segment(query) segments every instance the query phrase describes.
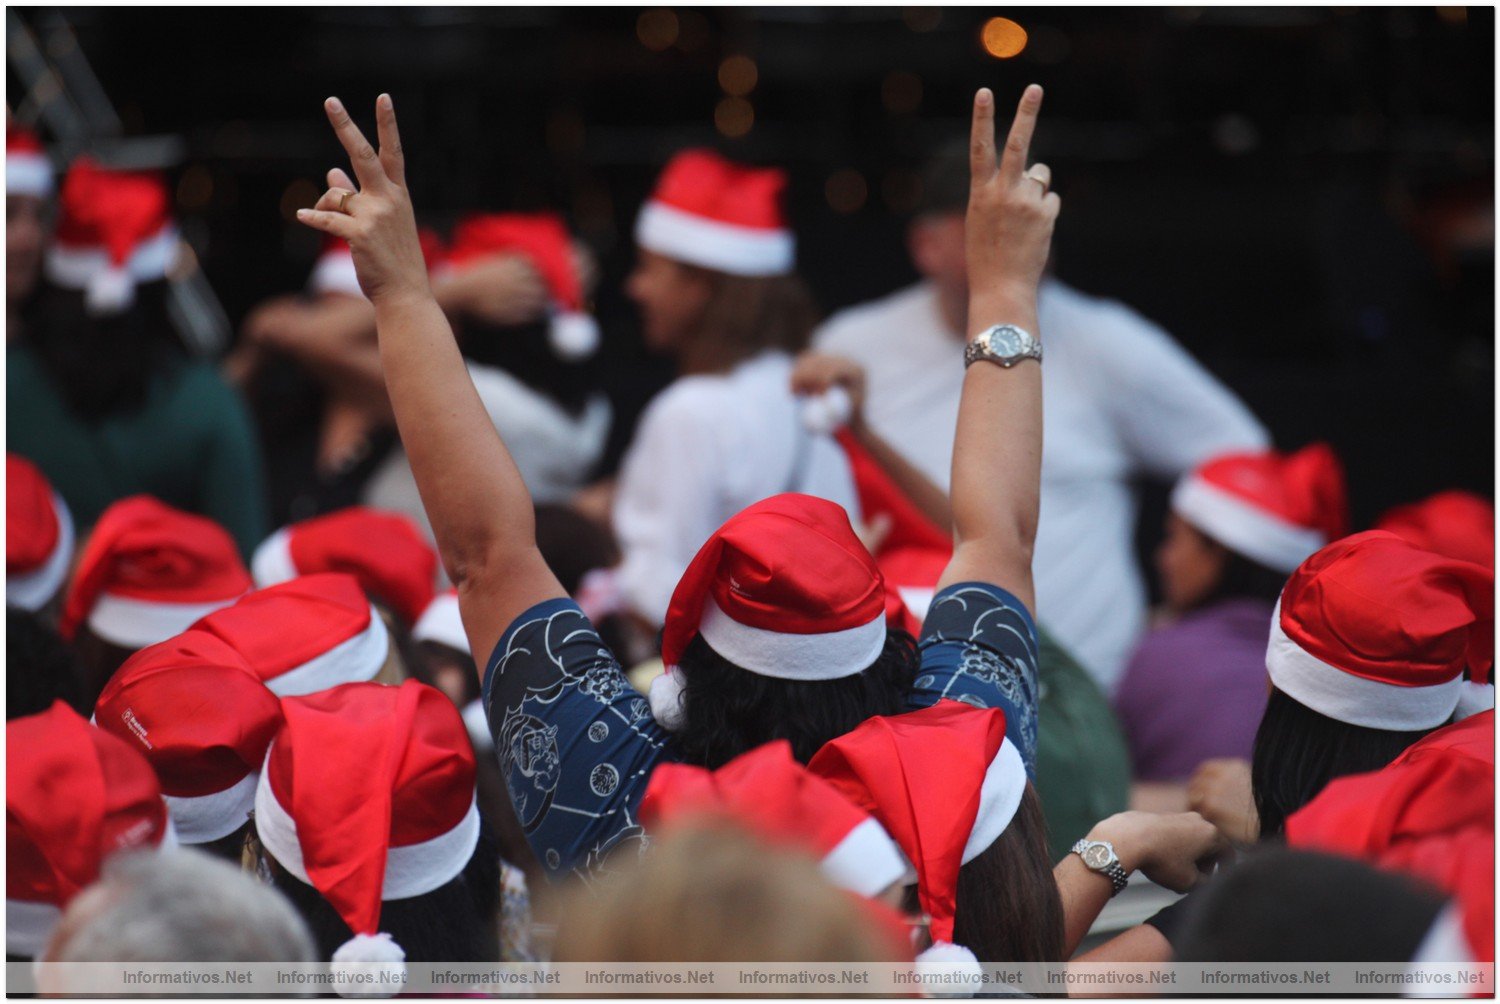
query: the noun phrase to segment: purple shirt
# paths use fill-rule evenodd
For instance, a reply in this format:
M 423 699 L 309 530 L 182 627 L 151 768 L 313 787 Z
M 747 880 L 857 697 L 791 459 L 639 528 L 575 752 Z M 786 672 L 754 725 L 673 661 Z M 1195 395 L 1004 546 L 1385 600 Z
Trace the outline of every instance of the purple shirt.
M 1248 757 L 1268 696 L 1265 662 L 1273 604 L 1255 599 L 1231 599 L 1189 613 L 1177 621 L 1149 633 L 1135 653 L 1117 687 L 1113 703 L 1131 751 L 1136 779 L 1148 781 L 1186 780 L 1202 761 L 1219 757 Z

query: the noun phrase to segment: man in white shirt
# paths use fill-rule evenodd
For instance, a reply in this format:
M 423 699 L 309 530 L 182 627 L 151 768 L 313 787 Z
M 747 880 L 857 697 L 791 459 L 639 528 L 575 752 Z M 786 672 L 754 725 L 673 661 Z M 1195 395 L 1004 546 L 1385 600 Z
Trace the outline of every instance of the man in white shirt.
M 1039 321 L 1043 339 L 1044 435 L 1040 521 L 1033 560 L 1039 618 L 1109 693 L 1146 623 L 1146 590 L 1132 550 L 1139 502 L 1132 483 L 1142 475 L 1169 481 L 1215 453 L 1268 446 L 1268 434 L 1247 408 L 1161 329 L 1119 302 L 1089 297 L 1049 277 L 1039 292 Z M 928 171 L 924 193 L 927 209 L 910 225 L 909 248 L 923 282 L 833 315 L 814 336 L 815 349 L 855 359 L 867 369 L 866 418 L 875 431 L 941 487 L 948 486 L 967 333 L 967 284 L 964 266 L 964 209 L 968 194 L 967 165 L 962 154 L 939 157 Z

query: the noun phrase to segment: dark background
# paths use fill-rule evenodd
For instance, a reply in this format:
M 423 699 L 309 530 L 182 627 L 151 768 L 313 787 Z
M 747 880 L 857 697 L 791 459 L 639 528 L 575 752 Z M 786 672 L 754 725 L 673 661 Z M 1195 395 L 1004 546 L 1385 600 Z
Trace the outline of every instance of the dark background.
M 564 209 L 605 265 L 599 300 L 623 440 L 634 412 L 671 374 L 641 352 L 633 313 L 618 291 L 631 262 L 630 225 L 657 169 L 674 149 L 708 143 L 738 158 L 787 166 L 801 269 L 827 311 L 884 293 L 913 278 L 902 239 L 923 152 L 964 130 L 972 89 L 989 84 L 1004 107 L 1032 79 L 1048 88 L 1037 154 L 1053 164 L 1066 205 L 1057 236 L 1057 273 L 1084 291 L 1121 298 L 1163 325 L 1251 404 L 1285 448 L 1325 437 L 1346 459 L 1357 528 L 1388 506 L 1454 485 L 1492 494 L 1494 442 L 1494 9 L 771 8 L 142 10 L 64 9 L 129 134 L 181 134 L 187 154 L 173 172 L 184 229 L 234 321 L 260 298 L 302 286 L 317 250 L 317 238 L 290 219 L 320 193 L 323 170 L 343 160 L 319 107 L 333 93 L 358 112 L 388 89 L 398 106 L 418 213 L 441 228 L 467 209 Z M 754 60 L 753 125 L 737 139 L 716 130 L 715 115 L 745 114 L 721 83 L 721 63 L 736 54 Z M 1030 35 L 1022 55 L 1002 62 L 985 54 L 979 30 L 995 14 L 1016 20 Z

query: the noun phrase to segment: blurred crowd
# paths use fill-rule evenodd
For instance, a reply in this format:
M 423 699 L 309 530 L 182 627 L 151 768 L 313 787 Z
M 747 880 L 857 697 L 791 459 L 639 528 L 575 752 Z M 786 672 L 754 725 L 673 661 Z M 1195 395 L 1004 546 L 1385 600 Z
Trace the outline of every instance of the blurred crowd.
M 1067 286 L 1046 264 L 1057 201 L 1046 166 L 1024 163 L 1040 92 L 1026 92 L 1007 148 L 1008 97 L 977 99 L 973 142 L 932 152 L 907 234 L 918 283 L 823 319 L 797 271 L 796 239 L 781 207 L 784 173 L 692 148 L 670 157 L 635 221 L 635 264 L 625 284 L 649 348 L 677 373 L 636 422 L 617 472 L 599 476 L 615 420 L 599 364 L 598 262 L 561 213 L 473 213 L 442 235 L 411 219 L 391 103 L 382 97 L 369 144 L 337 101 L 326 110 L 351 157 L 304 219 L 326 238 L 304 290 L 266 292 L 223 359 L 202 358 L 181 335 L 172 288 L 194 265 L 163 177 L 81 155 L 65 165 L 15 121 L 7 129 L 7 958 L 55 961 L 319 961 L 399 967 L 404 961 L 912 961 L 931 970 L 1005 961 L 1494 961 L 1493 503 L 1461 490 L 1415 500 L 1354 528 L 1340 459 L 1327 443 L 1275 443 L 1253 412 L 1159 327 L 1128 306 Z M 1173 486 L 1153 570 L 1162 595 L 1153 608 L 1135 547 L 1142 481 Z M 1108 900 L 1150 882 L 1175 895 L 1145 923 L 1100 934 Z

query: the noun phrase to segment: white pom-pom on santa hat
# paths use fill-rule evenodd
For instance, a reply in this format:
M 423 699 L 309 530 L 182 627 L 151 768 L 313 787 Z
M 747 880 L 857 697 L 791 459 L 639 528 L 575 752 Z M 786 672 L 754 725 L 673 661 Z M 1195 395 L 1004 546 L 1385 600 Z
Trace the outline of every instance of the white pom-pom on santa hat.
M 982 984 L 983 970 L 973 952 L 966 947 L 945 941 L 938 941 L 916 957 L 915 968 L 919 983 L 925 995 L 931 997 L 958 997 L 971 996 L 979 990 Z
M 380 998 L 393 996 L 405 987 L 407 971 L 405 952 L 388 933 L 381 932 L 374 935 L 358 934 L 341 945 L 332 955 L 332 968 L 337 993 L 342 997 Z
M 648 699 L 653 717 L 661 726 L 669 731 L 675 731 L 680 729 L 685 719 L 685 710 L 683 706 L 684 684 L 680 670 L 670 668 L 651 681 L 648 690 Z
M 88 282 L 85 294 L 86 309 L 91 316 L 102 317 L 117 315 L 129 309 L 134 304 L 136 282 L 129 272 L 122 268 L 110 268 L 94 275 Z
M 598 324 L 592 316 L 581 311 L 559 310 L 551 315 L 549 327 L 549 345 L 560 358 L 569 361 L 579 361 L 590 357 L 597 351 L 601 338 Z
M 853 412 L 852 400 L 844 387 L 834 386 L 820 394 L 809 396 L 802 402 L 801 415 L 803 426 L 814 435 L 829 435 L 847 423 Z

